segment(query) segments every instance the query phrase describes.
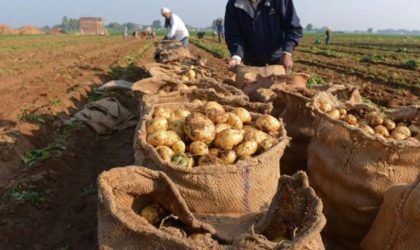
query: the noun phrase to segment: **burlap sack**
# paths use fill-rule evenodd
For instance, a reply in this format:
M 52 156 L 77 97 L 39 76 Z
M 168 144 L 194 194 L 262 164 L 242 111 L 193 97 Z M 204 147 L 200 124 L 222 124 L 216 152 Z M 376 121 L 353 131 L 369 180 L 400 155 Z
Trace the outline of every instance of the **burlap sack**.
M 159 44 L 156 47 L 155 54 L 155 58 L 158 62 L 165 63 L 177 61 L 179 62 L 181 61 L 188 60 L 192 59 L 192 55 L 190 53 L 188 49 L 184 48 L 181 42 L 173 40 L 169 40 L 171 41 L 163 41 Z
M 186 74 L 190 70 L 194 70 L 196 77 L 192 82 L 210 78 L 214 76 L 214 72 L 210 69 L 204 66 L 196 65 L 197 64 L 189 65 L 184 65 L 180 63 L 167 64 L 157 63 L 146 64 L 143 68 L 151 77 L 157 80 L 161 80 L 174 83 L 182 83 L 189 82 L 192 80 L 182 80 L 182 76 Z
M 253 67 L 242 65 L 237 68 L 236 77 L 236 84 L 238 88 L 242 89 L 246 84 L 254 82 L 261 78 L 263 78 L 271 76 L 277 76 L 286 74 L 285 68 L 283 66 L 279 65 L 274 65 L 262 67 Z
M 393 185 L 413 183 L 420 172 L 420 141 L 401 141 L 387 140 L 368 134 L 359 128 L 353 127 L 342 121 L 333 119 L 323 113 L 319 113 L 314 124 L 314 135 L 308 150 L 308 173 L 312 186 L 324 203 L 324 212 L 328 220 L 325 233 L 327 245 L 332 249 L 358 249 L 362 240 L 366 235 L 376 216 L 383 199 L 384 192 Z M 394 116 L 411 120 L 420 117 L 419 107 L 410 107 L 394 112 Z
M 169 163 L 164 162 L 160 157 L 154 147 L 147 143 L 146 139 L 147 135 L 145 127 L 146 120 L 151 119 L 152 111 L 144 115 L 138 133 L 138 143 L 135 149 L 135 156 L 136 164 L 140 164 L 153 169 L 165 172 L 176 184 L 191 210 L 198 213 L 243 213 L 258 212 L 268 206 L 276 191 L 276 186 L 280 173 L 279 161 L 289 140 L 285 129 L 282 129 L 282 135 L 279 139 L 279 143 L 266 152 L 258 156 L 246 160 L 242 160 L 233 165 L 212 165 L 190 169 L 181 168 Z M 194 110 L 199 107 L 189 103 L 170 103 L 157 105 L 159 107 L 164 107 L 172 110 L 182 108 L 189 110 Z M 259 115 L 253 113 L 254 117 Z
M 289 135 L 292 139 L 290 146 L 286 150 L 284 157 L 282 159 L 282 174 L 286 174 L 291 175 L 300 170 L 306 170 L 307 164 L 307 150 L 313 135 L 313 124 L 315 117 L 313 109 L 310 105 L 317 94 L 323 91 L 326 91 L 335 95 L 339 99 L 343 101 L 350 101 L 353 103 L 361 103 L 362 101 L 358 90 L 354 87 L 339 85 L 328 85 L 310 89 L 298 87 L 297 88 L 292 84 L 277 86 L 274 90 L 285 105 L 283 111 L 280 116 L 284 121 Z M 273 112 L 278 113 L 275 109 Z
M 420 249 L 420 177 L 413 185 L 401 185 L 391 187 L 384 195 L 384 201 L 373 225 L 365 239 L 363 240 L 362 249 L 371 250 L 381 249 L 386 250 L 396 250 L 400 249 L 409 250 L 415 250 Z
M 211 225 L 198 221 L 188 209 L 186 204 L 172 182 L 165 174 L 140 167 L 126 167 L 124 168 L 116 168 L 100 175 L 98 179 L 98 191 L 99 195 L 98 210 L 98 240 L 100 249 L 195 249 L 222 249 L 218 243 L 211 239 L 211 234 L 215 234 L 215 230 Z M 139 213 L 146 205 L 158 204 L 171 214 L 166 220 L 176 221 L 171 225 L 179 225 L 179 227 L 170 226 L 162 222 L 160 226 L 156 227 L 148 223 Z M 189 237 L 195 233 L 208 234 L 200 240 L 193 240 Z
M 252 229 L 248 234 L 244 234 L 233 243 L 237 249 L 288 249 L 292 250 L 309 249 L 324 249 L 324 245 L 321 237 L 321 232 L 326 223 L 326 219 L 322 213 L 322 202 L 316 195 L 313 189 L 310 188 L 307 175 L 303 172 L 299 172 L 292 177 L 284 176 L 279 180 L 278 189 L 268 211 L 263 217 Z M 272 241 L 280 238 L 284 238 L 284 240 L 276 243 Z

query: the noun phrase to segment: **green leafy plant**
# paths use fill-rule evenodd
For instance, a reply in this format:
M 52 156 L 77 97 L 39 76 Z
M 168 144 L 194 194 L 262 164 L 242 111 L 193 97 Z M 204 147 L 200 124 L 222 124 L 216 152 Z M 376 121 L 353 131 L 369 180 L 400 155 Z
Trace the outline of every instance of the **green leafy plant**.
M 327 82 L 321 77 L 317 75 L 314 75 L 310 77 L 307 81 L 307 86 L 308 88 L 312 88 L 316 86 L 325 85 Z
M 7 200 L 11 200 L 27 202 L 31 202 L 33 205 L 38 206 L 43 202 L 46 200 L 46 199 L 45 195 L 38 191 L 36 187 L 33 187 L 33 186 L 28 189 L 23 189 L 23 187 L 19 186 L 15 186 L 8 191 L 3 195 L 3 199 Z
M 60 99 L 56 98 L 51 100 L 51 105 L 56 108 L 57 108 L 63 105 L 63 101 Z
M 26 151 L 21 157 L 22 162 L 24 163 L 27 168 L 32 168 L 36 166 L 40 163 L 49 159 L 53 155 L 60 155 L 66 148 L 66 146 L 60 143 L 53 143 L 42 149 L 37 149 Z
M 46 121 L 47 120 L 40 115 L 30 113 L 27 109 L 23 109 L 21 113 L 19 114 L 18 119 L 22 121 L 30 122 L 31 123 L 44 124 Z
M 368 63 L 372 63 L 385 62 L 386 60 L 385 56 L 381 55 L 371 55 L 373 54 L 365 56 L 359 60 L 361 61 L 359 62 Z
M 407 61 L 402 64 L 401 63 L 401 67 L 406 68 L 404 69 L 414 70 L 418 69 L 420 66 L 420 62 L 415 60 L 409 60 Z

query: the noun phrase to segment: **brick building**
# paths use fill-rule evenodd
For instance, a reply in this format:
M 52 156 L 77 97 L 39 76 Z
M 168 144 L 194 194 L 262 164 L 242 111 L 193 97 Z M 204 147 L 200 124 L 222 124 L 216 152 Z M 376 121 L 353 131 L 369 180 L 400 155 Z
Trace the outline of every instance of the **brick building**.
M 99 35 L 103 35 L 105 34 L 104 21 L 101 17 L 83 17 L 81 18 L 80 19 L 80 31 L 82 34 Z

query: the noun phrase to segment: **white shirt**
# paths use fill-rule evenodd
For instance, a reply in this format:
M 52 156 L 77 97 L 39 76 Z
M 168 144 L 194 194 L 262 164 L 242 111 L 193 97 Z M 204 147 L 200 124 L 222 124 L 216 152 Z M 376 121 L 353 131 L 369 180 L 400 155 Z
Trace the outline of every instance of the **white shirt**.
M 169 31 L 167 37 L 170 38 L 174 38 L 179 41 L 186 37 L 189 37 L 189 33 L 184 23 L 177 14 L 172 14 L 172 18 L 171 16 Z

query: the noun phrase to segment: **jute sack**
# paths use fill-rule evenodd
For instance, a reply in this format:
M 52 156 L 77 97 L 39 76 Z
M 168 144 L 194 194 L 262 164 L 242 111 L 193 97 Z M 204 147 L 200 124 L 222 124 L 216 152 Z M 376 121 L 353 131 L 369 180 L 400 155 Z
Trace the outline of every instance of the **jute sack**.
M 277 75 L 285 75 L 286 73 L 285 69 L 283 66 L 279 65 L 274 65 L 262 67 L 253 67 L 242 65 L 237 68 L 236 79 L 236 83 L 237 87 L 241 89 L 248 83 L 252 83 L 261 78 Z
M 159 44 L 157 45 L 155 53 L 155 58 L 158 62 L 165 63 L 177 61 L 180 61 L 192 59 L 192 55 L 190 53 L 188 49 L 184 48 L 181 42 L 172 40 L 173 41 L 163 41 Z
M 420 249 L 420 192 L 420 177 L 413 185 L 400 185 L 391 187 L 384 195 L 384 201 L 373 225 L 368 234 L 362 243 L 362 249 L 371 250 L 381 249 L 386 250 L 396 250 L 400 249 L 409 250 L 415 250 Z
M 277 181 L 280 176 L 279 161 L 289 140 L 285 129 L 281 128 L 281 136 L 278 143 L 267 151 L 253 158 L 238 161 L 235 165 L 211 165 L 196 167 L 192 169 L 183 168 L 163 161 L 160 157 L 155 148 L 146 141 L 147 133 L 145 128 L 146 121 L 152 118 L 153 110 L 144 115 L 138 133 L 138 144 L 136 148 L 136 164 L 142 164 L 147 167 L 164 172 L 175 182 L 191 210 L 198 213 L 243 213 L 258 212 L 268 205 L 275 194 Z M 178 109 L 195 110 L 200 106 L 188 103 L 166 103 L 154 107 L 163 107 L 172 110 Z M 252 113 L 253 117 L 260 115 Z M 229 110 L 229 107 L 224 107 Z
M 156 63 L 146 64 L 143 68 L 151 77 L 157 80 L 161 80 L 176 83 L 183 83 L 192 81 L 192 82 L 205 79 L 210 78 L 214 76 L 214 72 L 210 69 L 206 67 L 197 64 L 191 65 L 186 65 L 179 63 L 168 64 Z M 194 71 L 195 76 L 194 79 L 185 78 L 190 70 Z
M 214 237 L 223 242 L 233 245 L 232 249 L 324 249 L 321 234 L 321 229 L 325 226 L 326 220 L 322 213 L 322 203 L 313 190 L 309 185 L 307 176 L 304 172 L 300 172 L 291 177 L 287 176 L 283 176 L 279 179 L 276 193 L 268 210 L 261 213 L 241 214 L 194 214 L 198 220 L 212 225 L 216 230 Z
M 308 150 L 308 173 L 312 186 L 324 203 L 324 212 L 328 220 L 325 232 L 327 245 L 334 249 L 358 249 L 362 240 L 366 235 L 377 214 L 385 192 L 389 188 L 394 185 L 412 183 L 420 173 L 420 141 L 403 141 L 387 140 L 367 133 L 360 129 L 340 120 L 335 120 L 323 113 L 319 113 L 314 124 L 314 135 Z M 405 107 L 390 114 L 391 118 L 398 117 L 402 120 L 413 120 L 420 118 L 419 107 Z
M 218 243 L 211 238 L 211 234 L 215 234 L 215 230 L 211 225 L 198 221 L 190 211 L 171 180 L 163 173 L 153 171 L 140 167 L 127 167 L 123 168 L 116 168 L 101 174 L 98 179 L 98 235 L 99 249 L 214 249 L 222 249 Z M 148 223 L 140 214 L 142 208 L 155 203 L 168 211 L 169 216 L 157 226 Z M 192 240 L 192 234 L 202 234 L 199 240 Z
M 286 150 L 284 157 L 282 159 L 282 174 L 287 174 L 291 175 L 300 170 L 306 170 L 307 162 L 307 150 L 313 135 L 313 124 L 315 117 L 312 106 L 310 106 L 315 96 L 322 91 L 326 91 L 331 93 L 344 102 L 361 103 L 362 99 L 358 90 L 353 87 L 341 85 L 328 85 L 316 87 L 310 89 L 305 87 L 295 87 L 301 84 L 296 85 L 292 83 L 276 85 L 272 90 L 278 95 L 276 99 L 281 99 L 276 103 L 283 102 L 284 106 L 280 116 L 284 121 L 289 135 L 292 139 L 290 146 Z M 274 109 L 273 112 L 278 113 Z

